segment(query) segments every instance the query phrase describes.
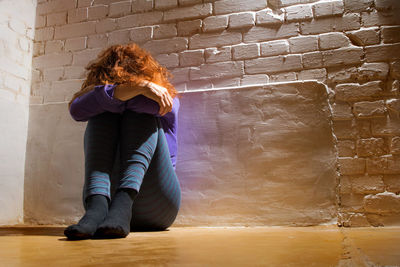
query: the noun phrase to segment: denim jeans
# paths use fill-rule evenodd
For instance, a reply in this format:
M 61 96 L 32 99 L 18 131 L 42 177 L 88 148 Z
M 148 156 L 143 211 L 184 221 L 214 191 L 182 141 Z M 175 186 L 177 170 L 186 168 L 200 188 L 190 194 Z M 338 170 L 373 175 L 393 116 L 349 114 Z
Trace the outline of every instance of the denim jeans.
M 119 188 L 132 188 L 138 192 L 133 204 L 133 212 L 131 224 L 131 230 L 150 229 L 166 229 L 173 223 L 180 207 L 181 197 L 181 188 L 171 161 L 167 142 L 159 118 L 152 115 L 125 110 L 122 114 L 107 112 L 94 116 L 88 120 L 84 136 L 85 172 L 85 178 L 82 196 L 83 205 L 86 211 L 86 199 L 89 195 L 96 194 L 105 195 L 110 203 L 115 192 Z

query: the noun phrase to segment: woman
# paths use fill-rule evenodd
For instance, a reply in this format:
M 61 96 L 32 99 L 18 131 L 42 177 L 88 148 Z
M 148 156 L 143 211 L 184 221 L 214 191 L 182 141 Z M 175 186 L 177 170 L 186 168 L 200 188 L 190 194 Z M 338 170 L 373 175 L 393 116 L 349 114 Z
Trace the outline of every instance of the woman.
M 177 115 L 179 108 L 179 100 L 175 89 L 168 80 L 172 75 L 163 67 L 146 51 L 134 43 L 125 45 L 114 45 L 101 52 L 96 60 L 85 68 L 90 71 L 80 90 L 73 97 L 69 104 L 70 115 L 77 121 L 88 121 L 84 135 L 85 179 L 82 196 L 85 213 L 78 223 L 67 227 L 63 233 L 70 239 L 107 238 L 125 238 L 132 229 L 162 230 L 168 228 L 176 218 L 180 206 L 181 196 L 180 186 L 175 172 L 177 145 Z M 111 176 L 116 167 L 119 171 L 118 184 L 115 192 L 111 190 Z

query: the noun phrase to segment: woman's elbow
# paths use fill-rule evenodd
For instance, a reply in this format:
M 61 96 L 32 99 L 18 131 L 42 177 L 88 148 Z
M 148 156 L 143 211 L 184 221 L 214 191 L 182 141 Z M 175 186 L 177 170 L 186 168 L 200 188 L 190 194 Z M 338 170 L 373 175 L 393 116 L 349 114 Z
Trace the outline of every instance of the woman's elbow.
M 82 112 L 82 110 L 77 108 L 75 105 L 71 105 L 69 109 L 70 114 L 72 118 L 76 121 L 87 121 L 87 119 Z

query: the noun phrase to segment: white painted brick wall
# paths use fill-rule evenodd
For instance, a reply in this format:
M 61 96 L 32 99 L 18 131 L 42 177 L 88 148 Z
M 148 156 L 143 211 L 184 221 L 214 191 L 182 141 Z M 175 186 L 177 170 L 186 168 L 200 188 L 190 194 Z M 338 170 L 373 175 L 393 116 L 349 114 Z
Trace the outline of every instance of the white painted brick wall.
M 0 4 L 0 119 L 0 129 L 2 136 L 0 143 L 0 178 L 2 186 L 0 188 L 0 201 L 3 207 L 0 211 L 0 225 L 11 225 L 23 223 L 24 183 L 25 161 L 29 113 L 29 105 L 32 77 L 41 79 L 39 74 L 32 71 L 32 57 L 34 49 L 33 40 L 35 21 L 42 27 L 46 27 L 46 16 L 40 16 L 37 20 L 35 17 L 37 2 L 30 0 L 21 0 L 17 1 L 3 0 Z M 38 33 L 38 38 L 42 40 L 52 40 L 54 29 L 46 29 Z M 51 53 L 60 49 L 60 43 L 48 43 L 47 52 Z M 61 23 L 62 19 L 53 21 L 51 16 L 50 23 Z M 45 53 L 45 43 L 43 41 L 42 52 Z M 42 99 L 37 99 L 40 104 Z
M 340 170 L 344 184 L 349 175 L 366 175 L 373 172 L 377 175 L 384 175 L 384 171 L 375 164 L 387 158 L 390 152 L 399 151 L 400 123 L 392 117 L 398 113 L 400 92 L 400 21 L 398 1 L 394 0 L 222 0 L 217 1 L 187 0 L 114 0 L 53 0 L 40 2 L 37 9 L 35 41 L 32 45 L 25 39 L 18 40 L 17 47 L 22 51 L 33 51 L 33 78 L 31 98 L 36 103 L 67 100 L 84 79 L 84 66 L 102 49 L 112 44 L 136 42 L 153 54 L 159 62 L 168 68 L 174 76 L 172 82 L 180 90 L 208 89 L 221 87 L 273 82 L 314 79 L 326 84 L 331 92 L 329 99 L 332 108 L 334 125 L 341 166 Z M 15 58 L 15 62 L 0 63 L 0 71 L 11 66 L 22 77 L 29 76 L 22 63 L 28 60 L 19 53 L 11 53 Z M 341 210 L 341 224 L 350 226 L 354 217 L 346 217 L 347 211 L 354 210 L 350 204 Z M 23 28 L 19 22 L 13 22 L 6 33 L 13 37 L 20 35 Z M 373 158 L 360 147 L 371 146 L 377 154 Z M 0 84 L 17 85 L 21 87 L 23 83 L 3 79 Z M 368 226 L 367 214 L 360 212 L 360 216 Z M 365 141 L 372 138 L 382 138 L 385 142 Z M 359 187 L 357 194 L 371 190 L 367 186 L 363 192 Z M 388 183 L 387 188 L 395 188 Z

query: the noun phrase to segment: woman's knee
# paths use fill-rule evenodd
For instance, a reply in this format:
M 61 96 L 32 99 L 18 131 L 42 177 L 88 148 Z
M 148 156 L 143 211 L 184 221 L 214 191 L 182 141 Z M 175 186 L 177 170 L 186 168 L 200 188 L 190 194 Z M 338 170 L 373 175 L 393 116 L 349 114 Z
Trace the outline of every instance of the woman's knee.
M 144 230 L 164 230 L 168 228 L 172 225 L 176 218 L 179 210 L 179 207 L 173 206 L 168 207 L 170 208 L 164 209 L 160 212 L 164 212 L 163 216 L 161 218 L 157 216 L 136 216 L 135 218 L 135 214 L 134 212 L 133 217 L 131 223 L 131 229 L 132 231 L 139 230 L 137 231 Z

